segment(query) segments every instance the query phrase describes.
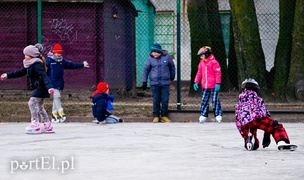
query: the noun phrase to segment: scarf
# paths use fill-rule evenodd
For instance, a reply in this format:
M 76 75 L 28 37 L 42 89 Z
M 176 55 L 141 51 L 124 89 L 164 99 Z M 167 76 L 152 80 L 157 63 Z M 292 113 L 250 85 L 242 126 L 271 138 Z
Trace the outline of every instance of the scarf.
M 39 62 L 43 63 L 41 59 L 39 58 L 33 58 L 29 60 L 24 59 L 23 62 L 23 66 L 26 68 L 30 67 L 31 65 L 37 62 Z

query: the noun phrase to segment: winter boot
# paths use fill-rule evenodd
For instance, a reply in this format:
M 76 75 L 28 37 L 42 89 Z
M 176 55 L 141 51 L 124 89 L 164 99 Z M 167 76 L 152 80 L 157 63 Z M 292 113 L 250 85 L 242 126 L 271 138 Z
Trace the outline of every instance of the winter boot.
M 158 123 L 159 121 L 159 117 L 154 117 L 153 122 L 154 123 Z
M 166 116 L 161 116 L 161 121 L 163 122 L 170 123 L 172 121 Z

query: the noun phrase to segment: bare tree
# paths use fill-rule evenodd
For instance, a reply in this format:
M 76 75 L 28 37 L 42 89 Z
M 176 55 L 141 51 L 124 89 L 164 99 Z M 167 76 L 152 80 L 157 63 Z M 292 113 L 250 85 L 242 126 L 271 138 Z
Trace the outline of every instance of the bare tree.
M 304 18 L 303 20 L 304 12 L 304 1 L 302 0 L 297 0 L 296 3 L 295 13 L 294 20 L 295 18 L 293 31 L 292 50 L 290 66 L 290 71 L 288 80 L 287 87 L 290 91 L 287 95 L 288 95 L 287 100 L 291 100 L 295 99 L 296 95 L 296 90 L 303 91 L 303 89 L 295 89 L 299 86 L 297 85 L 302 85 L 303 87 L 304 73 L 304 49 L 303 51 L 304 43 Z M 303 84 L 299 84 L 297 83 L 302 83 Z
M 221 25 L 217 0 L 187 0 L 187 11 L 190 27 L 191 49 L 191 87 L 189 93 L 191 95 L 196 94 L 192 87 L 193 83 L 197 70 L 199 62 L 199 58 L 197 54 L 198 49 L 205 45 L 211 46 L 212 50 L 220 64 L 222 69 L 222 90 L 227 90 L 230 84 L 228 77 L 228 72 L 226 60 L 224 43 L 222 34 Z
M 259 32 L 258 25 L 255 8 L 253 0 L 230 0 L 231 13 L 233 20 L 233 30 L 234 34 L 235 46 L 236 55 L 238 63 L 238 74 L 239 84 L 246 78 L 252 78 L 256 79 L 259 83 L 261 88 L 260 91 L 263 96 L 269 93 L 268 88 L 266 82 L 266 66 L 265 59 L 261 43 Z
M 286 100 L 286 94 L 289 93 L 286 85 L 288 80 L 290 67 L 290 62 L 292 46 L 292 38 L 294 18 L 295 8 L 296 1 L 284 0 L 279 0 L 279 13 L 280 17 L 279 19 L 280 23 L 279 28 L 279 37 L 275 55 L 274 68 L 273 67 L 274 73 L 272 85 L 272 88 L 274 92 L 274 95 L 277 100 Z

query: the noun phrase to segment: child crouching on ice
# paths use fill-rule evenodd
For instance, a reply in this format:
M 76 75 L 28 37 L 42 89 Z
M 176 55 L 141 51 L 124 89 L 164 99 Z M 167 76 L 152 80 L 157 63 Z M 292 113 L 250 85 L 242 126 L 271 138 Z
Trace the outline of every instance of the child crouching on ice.
M 114 110 L 114 109 L 111 103 L 114 101 L 114 95 L 110 94 L 109 93 L 109 85 L 105 82 L 100 82 L 97 86 L 96 90 L 93 93 L 91 99 L 92 97 L 92 112 L 94 117 L 98 120 L 97 124 L 111 124 L 123 122 L 123 120 L 111 114 L 108 110 Z
M 260 129 L 264 131 L 264 136 L 262 144 L 264 148 L 269 146 L 270 142 L 270 134 L 272 135 L 276 142 L 278 146 L 285 146 L 291 144 L 286 131 L 282 124 L 275 120 L 273 120 L 265 104 L 263 99 L 257 94 L 259 88 L 259 84 L 253 79 L 247 79 L 242 82 L 242 91 L 239 96 L 239 100 L 235 107 L 236 126 L 244 140 L 245 144 L 244 147 L 248 150 L 255 150 L 259 148 L 259 141 L 257 137 L 257 129 Z M 251 143 L 248 144 L 248 139 L 250 142 L 252 139 L 252 147 L 248 147 Z M 250 141 L 248 137 L 251 133 L 252 137 L 250 139 Z

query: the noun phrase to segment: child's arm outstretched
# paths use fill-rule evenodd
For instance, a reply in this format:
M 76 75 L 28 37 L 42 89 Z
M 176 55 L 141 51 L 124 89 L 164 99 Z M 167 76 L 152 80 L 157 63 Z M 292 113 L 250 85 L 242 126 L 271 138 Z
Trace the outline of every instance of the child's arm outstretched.
M 12 78 L 16 78 L 21 77 L 27 74 L 27 72 L 26 68 L 22 67 L 22 68 L 16 71 L 9 72 L 7 73 L 3 73 L 1 76 L 1 80 Z
M 87 61 L 85 61 L 81 63 L 68 61 L 68 60 L 63 59 L 62 62 L 65 70 L 66 69 L 74 69 L 85 68 L 89 68 L 89 65 Z

